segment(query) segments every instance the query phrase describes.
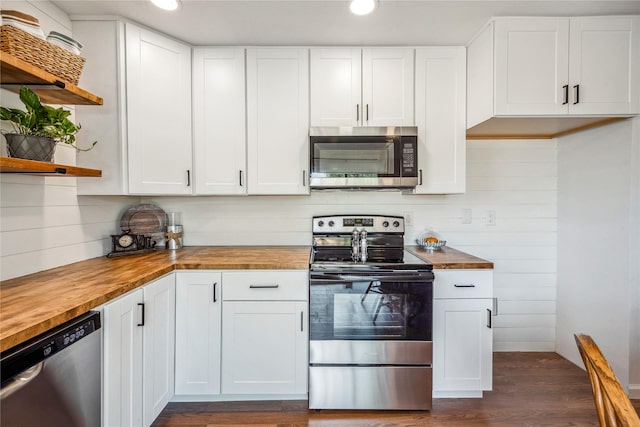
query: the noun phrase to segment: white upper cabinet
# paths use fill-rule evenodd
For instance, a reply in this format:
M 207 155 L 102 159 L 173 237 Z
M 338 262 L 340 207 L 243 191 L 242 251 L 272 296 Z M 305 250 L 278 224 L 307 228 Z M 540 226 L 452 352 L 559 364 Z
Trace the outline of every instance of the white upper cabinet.
M 640 114 L 640 17 L 602 17 L 600 18 L 572 18 L 570 22 L 569 83 L 572 87 L 569 111 L 573 114 Z
M 333 48 L 311 49 L 311 126 L 407 126 L 414 125 L 414 80 L 414 50 L 410 48 L 375 48 L 365 49 Z
M 640 113 L 640 83 L 637 77 L 640 73 L 640 17 L 633 16 L 565 18 L 545 17 L 522 17 L 496 18 L 468 45 L 468 90 L 467 125 L 469 137 L 514 136 L 553 137 L 576 130 Z M 535 122 L 524 118 L 539 118 Z
M 195 186 L 195 194 L 222 195 L 246 194 L 246 157 L 245 58 L 244 49 L 220 48 L 195 48 L 193 55 L 193 107 Z
M 103 91 L 105 101 L 102 107 L 76 108 L 76 116 L 83 129 L 78 136 L 80 145 L 85 147 L 95 140 L 99 141 L 94 150 L 78 155 L 78 165 L 103 170 L 103 178 L 93 180 L 78 179 L 78 194 L 191 194 L 192 170 L 191 93 L 191 48 L 187 45 L 135 25 L 114 20 L 73 21 L 73 35 L 84 42 L 82 55 L 88 62 L 80 81 L 88 90 Z
M 361 106 L 362 102 L 361 87 L 361 49 L 341 49 L 326 48 L 324 49 L 311 49 L 311 126 L 357 126 L 361 124 Z
M 410 126 L 414 124 L 414 114 L 413 110 L 414 98 L 413 72 L 414 68 L 414 50 L 410 48 L 402 48 L 394 49 L 379 48 L 375 49 L 364 49 L 362 55 L 363 59 L 362 66 L 362 96 L 364 107 L 362 124 L 369 126 Z
M 309 54 L 307 49 L 288 48 L 247 49 L 247 104 L 248 194 L 308 194 L 309 130 Z
M 533 19 L 496 20 L 495 24 L 495 115 L 543 114 L 558 114 L 567 112 L 567 103 L 563 99 L 563 86 L 567 85 L 568 59 L 568 33 L 569 21 L 565 18 L 541 18 Z
M 416 123 L 418 130 L 419 182 L 414 191 L 415 194 L 440 194 L 461 193 L 465 192 L 466 162 L 465 112 L 466 88 L 466 51 L 464 47 L 432 47 L 416 49 Z
M 135 194 L 190 194 L 192 161 L 191 114 L 191 50 L 189 46 L 131 24 L 125 23 L 126 43 L 126 61 L 128 136 L 129 192 Z

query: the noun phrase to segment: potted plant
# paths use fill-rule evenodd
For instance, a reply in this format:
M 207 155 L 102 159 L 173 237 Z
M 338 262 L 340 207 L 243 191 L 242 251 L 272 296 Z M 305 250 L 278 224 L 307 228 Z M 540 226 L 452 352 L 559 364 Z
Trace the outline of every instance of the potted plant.
M 71 146 L 80 151 L 87 151 L 93 148 L 98 141 L 94 141 L 89 148 L 80 148 L 75 145 L 75 136 L 81 128 L 80 124 L 76 125 L 68 119 L 71 112 L 61 107 L 57 108 L 42 104 L 38 95 L 26 86 L 22 86 L 20 90 L 20 99 L 26 107 L 26 111 L 19 109 L 0 107 L 0 119 L 10 121 L 15 133 L 3 133 L 6 139 L 9 156 L 33 160 L 47 161 L 51 162 L 53 157 L 56 144 L 62 142 Z

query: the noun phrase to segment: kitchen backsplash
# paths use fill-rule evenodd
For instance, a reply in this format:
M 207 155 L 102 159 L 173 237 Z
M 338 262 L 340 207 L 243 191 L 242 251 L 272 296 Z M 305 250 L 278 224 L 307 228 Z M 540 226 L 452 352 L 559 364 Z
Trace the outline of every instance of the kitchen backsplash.
M 555 316 L 557 233 L 557 140 L 474 140 L 467 143 L 467 193 L 458 195 L 426 196 L 404 195 L 398 192 L 325 191 L 312 192 L 310 196 L 188 197 L 146 197 L 144 201 L 156 203 L 166 211 L 182 212 L 185 245 L 308 245 L 311 241 L 311 216 L 325 214 L 362 214 L 373 213 L 399 215 L 411 212 L 414 225 L 407 227 L 405 244 L 412 244 L 417 236 L 429 226 L 440 233 L 451 246 L 495 262 L 495 294 L 500 300 L 500 316 L 496 317 L 495 344 L 496 350 L 553 350 L 555 337 Z M 471 224 L 462 224 L 463 209 L 471 209 Z M 495 225 L 487 225 L 489 211 L 495 211 Z

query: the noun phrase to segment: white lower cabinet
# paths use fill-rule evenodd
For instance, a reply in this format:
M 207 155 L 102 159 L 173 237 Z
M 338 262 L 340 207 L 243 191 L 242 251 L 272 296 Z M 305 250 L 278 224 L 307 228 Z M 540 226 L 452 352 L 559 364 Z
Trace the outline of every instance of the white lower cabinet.
M 174 395 L 175 322 L 175 274 L 170 274 L 143 287 L 144 299 L 143 352 L 143 426 L 150 426 Z
M 176 275 L 176 368 L 175 395 L 220 395 L 221 314 L 222 306 L 221 290 L 222 276 L 220 272 L 186 272 L 178 271 Z
M 103 307 L 103 334 L 104 339 L 103 352 L 104 356 L 103 377 L 103 425 L 107 427 L 116 426 L 138 426 L 142 424 L 142 384 L 143 344 L 141 323 L 142 317 L 141 307 L 143 303 L 143 291 L 139 289 Z
M 492 390 L 492 351 L 494 304 L 492 289 L 493 282 L 491 270 L 434 270 L 433 339 L 433 389 L 434 397 L 482 397 L 482 390 Z
M 307 392 L 308 346 L 308 271 L 265 271 L 253 270 L 222 273 L 225 286 L 223 295 L 222 374 L 222 394 L 302 394 Z
M 170 274 L 154 281 L 143 287 L 127 294 L 103 307 L 104 330 L 103 393 L 103 425 L 107 427 L 145 426 L 149 426 L 173 396 L 174 367 L 175 281 L 174 275 Z
M 175 391 L 178 400 L 221 400 L 234 399 L 234 395 L 274 396 L 306 394 L 307 390 L 308 346 L 308 271 L 295 270 L 259 270 L 237 271 L 222 271 L 177 272 L 176 309 L 176 369 Z
M 223 308 L 222 392 L 226 394 L 301 394 L 307 392 L 307 333 L 306 329 L 307 303 L 299 301 L 225 301 Z

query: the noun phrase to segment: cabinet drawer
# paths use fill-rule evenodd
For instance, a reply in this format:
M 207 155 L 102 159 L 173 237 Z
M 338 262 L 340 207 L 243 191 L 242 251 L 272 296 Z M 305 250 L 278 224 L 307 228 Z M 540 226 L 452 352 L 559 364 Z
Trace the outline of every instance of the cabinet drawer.
M 300 270 L 293 271 L 281 270 L 256 270 L 254 271 L 228 272 L 223 272 L 222 280 L 224 284 L 223 293 L 223 300 L 251 300 L 255 301 L 266 300 L 308 300 L 308 272 Z
M 434 282 L 434 298 L 493 298 L 493 270 L 434 270 L 435 279 Z

